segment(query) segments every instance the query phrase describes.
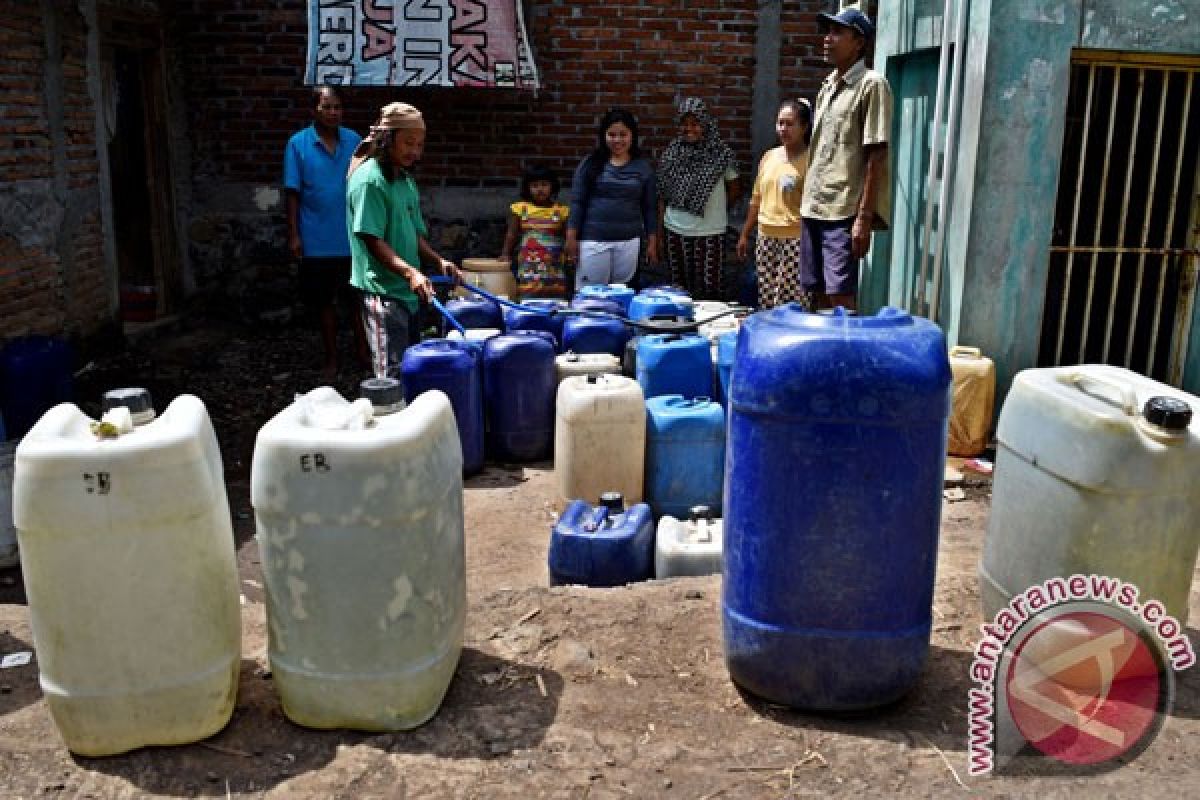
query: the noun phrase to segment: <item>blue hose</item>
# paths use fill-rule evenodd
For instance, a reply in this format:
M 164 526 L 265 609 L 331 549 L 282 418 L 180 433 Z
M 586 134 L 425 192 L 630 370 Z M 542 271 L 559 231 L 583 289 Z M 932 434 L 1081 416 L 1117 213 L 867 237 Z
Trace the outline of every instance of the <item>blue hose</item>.
M 494 303 L 518 310 L 550 316 L 562 314 L 614 319 L 636 328 L 660 332 L 661 327 L 609 312 L 567 308 L 551 310 L 526 306 L 497 296 L 477 286 L 462 283 L 462 288 L 475 293 Z M 458 330 L 465 335 L 464 329 L 447 309 L 435 297 L 432 301 L 432 305 Z M 726 311 L 714 315 L 703 320 L 697 320 L 688 325 L 697 327 L 741 310 L 735 306 Z M 433 285 L 453 286 L 455 282 L 448 275 L 428 276 Z

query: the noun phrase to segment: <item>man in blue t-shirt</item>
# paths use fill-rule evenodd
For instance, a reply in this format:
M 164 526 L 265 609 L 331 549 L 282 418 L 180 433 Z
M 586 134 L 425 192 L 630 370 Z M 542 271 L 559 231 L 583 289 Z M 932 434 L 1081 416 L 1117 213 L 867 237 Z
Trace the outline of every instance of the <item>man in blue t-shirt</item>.
M 351 254 L 345 222 L 346 175 L 352 155 L 362 138 L 357 133 L 341 126 L 342 98 L 334 86 L 318 86 L 311 91 L 313 124 L 291 136 L 285 151 L 283 181 L 286 198 L 289 252 L 299 261 L 299 291 L 305 306 L 318 319 L 324 351 L 322 374 L 323 380 L 332 381 L 337 373 L 337 318 L 336 303 L 339 297 L 353 309 L 357 308 L 356 295 L 350 284 Z M 369 359 L 360 315 L 351 312 L 356 350 L 362 364 Z

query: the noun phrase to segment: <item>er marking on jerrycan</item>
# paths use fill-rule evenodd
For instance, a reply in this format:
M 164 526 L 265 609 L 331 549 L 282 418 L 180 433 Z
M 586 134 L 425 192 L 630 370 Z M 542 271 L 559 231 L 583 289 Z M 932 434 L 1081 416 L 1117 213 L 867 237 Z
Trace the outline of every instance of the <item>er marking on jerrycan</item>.
M 890 307 L 871 317 L 852 316 L 837 308 L 832 315 L 810 315 L 793 303 L 750 316 L 739 333 L 730 389 L 724 512 L 725 553 L 722 610 L 726 663 L 734 680 L 751 692 L 783 705 L 814 710 L 848 710 L 883 705 L 903 695 L 916 681 L 928 652 L 949 406 L 950 373 L 944 335 L 935 324 Z
M 319 729 L 344 728 L 377 731 L 407 730 L 423 724 L 437 712 L 453 675 L 462 648 L 466 602 L 461 450 L 451 404 L 442 391 L 424 391 L 402 410 L 395 410 L 399 395 L 375 391 L 350 404 L 331 388 L 321 387 L 301 396 L 264 425 L 256 440 L 250 486 L 265 583 L 271 669 L 287 717 L 298 724 Z

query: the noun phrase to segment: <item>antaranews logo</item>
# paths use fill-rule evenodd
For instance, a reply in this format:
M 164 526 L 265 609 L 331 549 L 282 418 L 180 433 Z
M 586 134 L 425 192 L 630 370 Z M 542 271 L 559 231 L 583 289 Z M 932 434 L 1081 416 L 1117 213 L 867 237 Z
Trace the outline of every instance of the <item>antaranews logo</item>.
M 1156 736 L 1174 699 L 1175 673 L 1192 666 L 1197 658 L 1182 625 L 1156 599 L 1140 600 L 1138 587 L 1119 579 L 1091 574 L 1049 579 L 1018 594 L 981 629 L 983 635 L 974 652 L 968 701 L 968 773 L 977 776 L 1008 766 L 1023 756 L 1037 756 L 1063 769 L 1089 772 L 1123 764 L 1139 755 Z

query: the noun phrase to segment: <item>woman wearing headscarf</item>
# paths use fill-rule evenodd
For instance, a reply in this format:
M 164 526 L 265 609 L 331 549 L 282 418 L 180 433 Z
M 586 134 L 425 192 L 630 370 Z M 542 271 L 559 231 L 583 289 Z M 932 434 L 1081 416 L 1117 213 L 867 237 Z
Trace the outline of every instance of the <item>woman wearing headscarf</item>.
M 660 210 L 671 282 L 684 288 L 699 299 L 721 299 L 723 295 L 723 255 L 728 205 L 736 202 L 740 195 L 735 159 L 732 149 L 720 138 L 716 121 L 701 98 L 688 97 L 680 104 L 676 118 L 680 132 L 664 151 L 659 164 Z

